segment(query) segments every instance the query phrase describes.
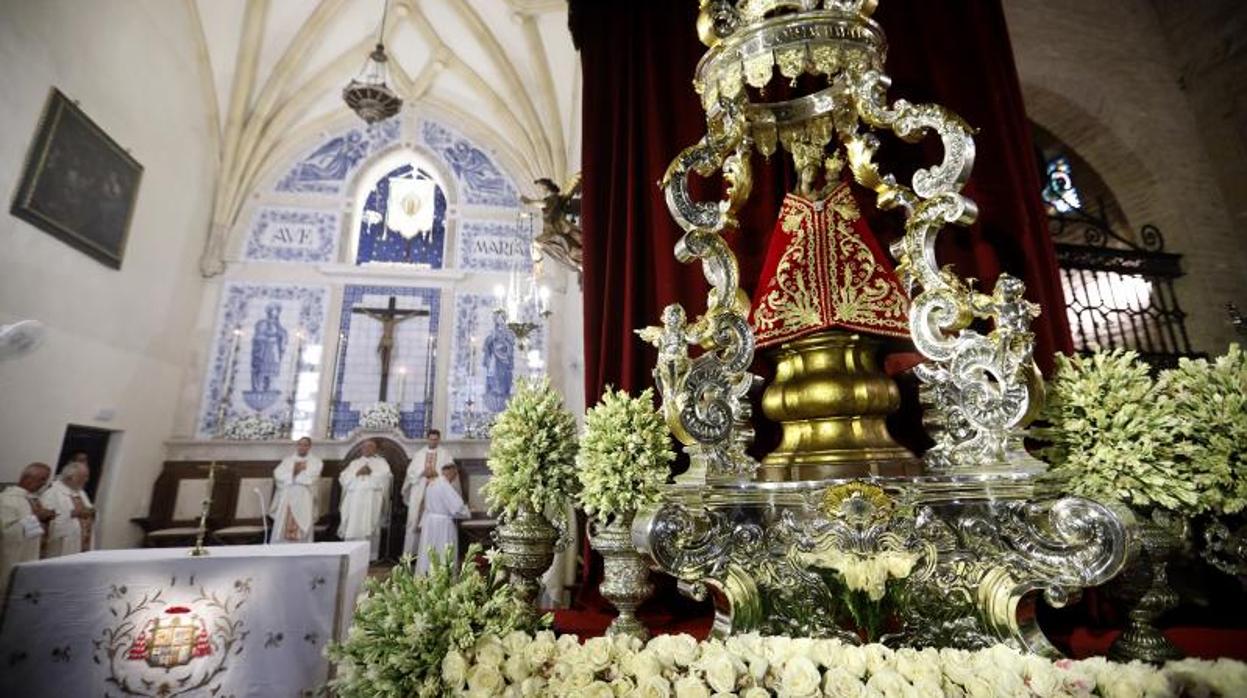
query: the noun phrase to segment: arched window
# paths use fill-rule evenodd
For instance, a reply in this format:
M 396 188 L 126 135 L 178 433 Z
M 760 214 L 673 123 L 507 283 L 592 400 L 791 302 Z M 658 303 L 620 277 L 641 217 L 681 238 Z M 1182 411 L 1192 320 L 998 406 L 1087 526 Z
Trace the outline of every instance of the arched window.
M 443 267 L 446 232 L 447 201 L 443 187 L 432 173 L 432 168 L 417 161 L 409 161 L 386 172 L 376 180 L 366 196 L 358 219 L 359 225 L 355 264 L 383 263 L 412 265 L 424 269 L 439 269 Z
M 1192 354 L 1184 323 L 1184 314 L 1175 295 L 1173 281 L 1182 274 L 1178 255 L 1164 252 L 1161 233 L 1154 226 L 1144 225 L 1137 234 L 1132 230 L 1117 199 L 1095 169 L 1066 144 L 1038 125 L 1033 126 L 1035 146 L 1046 176 L 1041 194 L 1047 212 L 1050 232 L 1054 240 L 1066 304 L 1066 313 L 1076 350 L 1083 353 L 1120 348 L 1135 349 L 1143 359 L 1159 367 L 1175 364 L 1178 357 Z

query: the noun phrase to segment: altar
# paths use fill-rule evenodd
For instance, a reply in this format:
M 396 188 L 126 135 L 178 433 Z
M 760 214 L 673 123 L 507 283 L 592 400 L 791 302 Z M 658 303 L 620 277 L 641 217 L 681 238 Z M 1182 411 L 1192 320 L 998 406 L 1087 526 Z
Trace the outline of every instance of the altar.
M 206 557 L 191 557 L 185 548 L 96 551 L 16 566 L 0 620 L 0 648 L 6 694 L 26 696 L 83 696 L 114 692 L 134 696 L 247 695 L 309 695 L 322 687 L 331 670 L 322 652 L 329 641 L 343 638 L 369 564 L 366 542 L 217 547 Z

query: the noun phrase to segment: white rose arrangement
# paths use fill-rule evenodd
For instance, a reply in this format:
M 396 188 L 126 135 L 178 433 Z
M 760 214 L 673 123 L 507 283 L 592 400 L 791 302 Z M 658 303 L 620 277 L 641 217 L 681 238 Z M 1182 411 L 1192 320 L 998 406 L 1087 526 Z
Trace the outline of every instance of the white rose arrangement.
M 363 409 L 359 426 L 363 429 L 369 431 L 386 431 L 398 428 L 401 422 L 401 416 L 397 406 L 389 403 L 374 403 Z
M 269 440 L 279 438 L 282 431 L 281 426 L 274 421 L 258 415 L 248 415 L 228 422 L 223 431 L 223 437 L 232 440 Z
M 531 635 L 515 631 L 535 632 L 549 623 L 549 616 L 534 619 L 526 604 L 519 600 L 506 580 L 506 572 L 492 560 L 486 572 L 476 566 L 482 549 L 476 543 L 466 550 L 463 566 L 456 568 L 453 559 L 434 558 L 427 576 L 414 575 L 408 560 L 394 567 L 387 579 L 367 579 L 365 595 L 356 607 L 353 624 L 344 643 L 330 643 L 325 653 L 336 666 L 336 676 L 328 683 L 335 695 L 403 698 L 445 696 L 444 681 L 476 684 L 487 695 L 498 695 L 487 690 L 504 685 L 513 676 L 528 675 L 517 666 L 514 672 L 502 673 L 506 657 L 521 655 L 534 645 Z M 464 652 L 475 660 L 468 664 Z
M 881 645 L 855 646 L 834 640 L 743 635 L 699 642 L 686 635 L 658 635 L 647 644 L 628 636 L 592 638 L 581 644 L 575 636 L 557 637 L 544 630 L 533 635 L 515 631 L 502 638 L 484 636 L 466 651 L 453 650 L 442 664 L 442 676 L 448 695 L 521 697 L 532 696 L 569 696 L 699 698 L 784 696 L 793 698 L 934 695 L 961 696 L 1129 696 L 1147 698 L 1178 695 L 1243 696 L 1247 691 L 1247 664 L 1231 660 L 1183 660 L 1158 668 L 1141 663 L 1117 664 L 1101 659 L 1053 661 L 1000 646 L 974 652 L 948 649 L 890 649 Z
M 634 399 L 624 390 L 614 391 L 608 386 L 600 402 L 586 413 L 585 428 L 577 458 L 581 508 L 601 524 L 607 524 L 616 517 L 630 514 L 657 501 L 659 490 L 668 478 L 670 464 L 676 457 L 671 449 L 669 432 L 664 420 L 656 411 L 653 404 L 653 390 L 648 388 Z
M 517 390 L 492 427 L 489 460 L 492 477 L 483 489 L 490 510 L 511 518 L 524 505 L 539 514 L 549 508 L 560 509 L 578 493 L 579 485 L 574 466 L 577 449 L 575 420 L 547 379 L 519 380 Z

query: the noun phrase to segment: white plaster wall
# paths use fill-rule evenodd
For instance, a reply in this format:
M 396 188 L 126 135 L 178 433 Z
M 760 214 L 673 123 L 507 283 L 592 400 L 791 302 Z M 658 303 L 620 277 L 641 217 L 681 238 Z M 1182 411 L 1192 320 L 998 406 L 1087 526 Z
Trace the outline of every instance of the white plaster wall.
M 145 167 L 121 271 L 109 269 L 38 229 L 8 215 L 0 217 L 0 323 L 34 317 L 49 326 L 47 341 L 35 353 L 0 365 L 0 480 L 13 481 L 26 462 L 56 459 L 68 422 L 116 430 L 97 500 L 101 513 L 100 543 L 107 548 L 135 544 L 139 531 L 128 520 L 146 513 L 151 486 L 164 458 L 163 441 L 169 436 L 203 287 L 196 264 L 208 224 L 216 167 L 212 113 L 193 22 L 184 3 L 165 0 L 0 0 L 0 190 L 10 197 L 17 185 L 28 146 L 51 85 L 62 90 Z M 116 412 L 107 422 L 96 418 L 106 408 Z

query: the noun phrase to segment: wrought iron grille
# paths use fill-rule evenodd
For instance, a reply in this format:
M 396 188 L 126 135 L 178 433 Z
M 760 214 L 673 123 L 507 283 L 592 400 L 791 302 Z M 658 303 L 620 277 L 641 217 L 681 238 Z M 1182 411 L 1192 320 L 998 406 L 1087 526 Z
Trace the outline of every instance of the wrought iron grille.
M 1174 289 L 1174 280 L 1183 275 L 1180 255 L 1164 251 L 1164 238 L 1155 226 L 1147 225 L 1140 230 L 1137 241 L 1129 239 L 1113 230 L 1104 215 L 1095 215 L 1083 208 L 1068 208 L 1062 212 L 1049 207 L 1049 228 L 1054 241 L 1067 308 L 1067 315 L 1076 349 L 1082 353 L 1119 348 L 1132 349 L 1156 369 L 1174 366 L 1181 356 L 1198 356 L 1192 350 L 1185 326 L 1185 316 Z

